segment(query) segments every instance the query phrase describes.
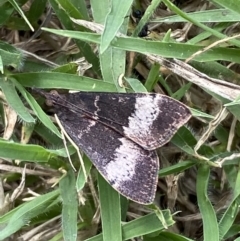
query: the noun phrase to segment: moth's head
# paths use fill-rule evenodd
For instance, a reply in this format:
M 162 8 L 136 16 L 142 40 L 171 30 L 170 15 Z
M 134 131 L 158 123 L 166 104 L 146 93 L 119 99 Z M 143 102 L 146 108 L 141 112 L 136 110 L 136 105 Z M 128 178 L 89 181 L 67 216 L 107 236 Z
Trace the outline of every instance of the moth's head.
M 34 93 L 35 92 L 46 99 L 45 103 L 47 104 L 45 105 L 52 107 L 50 106 L 55 106 L 55 105 L 65 101 L 66 97 L 64 95 L 60 95 L 57 90 L 51 90 L 50 92 L 46 92 L 42 90 L 33 88 Z
M 51 106 L 53 106 L 58 103 L 62 100 L 65 100 L 66 99 L 64 95 L 60 95 L 56 90 L 51 90 L 50 92 L 45 95 L 46 99 L 46 105 Z

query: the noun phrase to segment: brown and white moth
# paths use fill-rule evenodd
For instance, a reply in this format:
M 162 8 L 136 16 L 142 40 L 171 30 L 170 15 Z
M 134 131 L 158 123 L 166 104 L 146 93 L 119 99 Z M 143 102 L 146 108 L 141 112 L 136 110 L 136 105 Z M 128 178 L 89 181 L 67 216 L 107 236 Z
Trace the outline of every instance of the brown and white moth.
M 155 195 L 158 177 L 159 161 L 155 149 L 164 145 L 170 140 L 180 127 L 184 125 L 191 117 L 191 112 L 185 105 L 171 98 L 164 95 L 151 93 L 105 93 L 81 92 L 62 95 L 49 93 L 39 90 L 36 91 L 51 102 L 60 121 L 68 134 L 76 144 L 91 160 L 101 174 L 110 184 L 113 188 L 126 197 L 136 202 L 144 204 L 149 204 L 153 202 Z

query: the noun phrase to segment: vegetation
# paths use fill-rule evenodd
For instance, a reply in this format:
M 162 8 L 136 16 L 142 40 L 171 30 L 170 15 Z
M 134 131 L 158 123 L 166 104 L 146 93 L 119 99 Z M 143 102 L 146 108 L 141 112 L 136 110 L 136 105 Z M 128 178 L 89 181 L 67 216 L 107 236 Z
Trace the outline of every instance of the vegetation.
M 6 0 L 0 2 L 1 41 L 0 46 L 0 85 L 1 89 L 0 122 L 2 136 L 0 142 L 0 240 L 16 239 L 27 240 L 103 240 L 107 241 L 134 240 L 155 241 L 162 240 L 203 240 L 207 241 L 234 240 L 239 241 L 239 198 L 240 190 L 239 153 L 240 119 L 239 102 L 240 90 L 239 81 L 240 45 L 239 36 L 240 0 L 191 0 L 187 1 L 153 0 L 103 0 L 99 1 L 69 0 Z M 108 92 L 155 92 L 168 95 L 184 103 L 192 109 L 193 117 L 186 126 L 182 127 L 168 144 L 158 150 L 160 159 L 159 182 L 154 204 L 147 206 L 134 203 L 119 195 L 98 173 L 87 157 L 83 155 L 84 166 L 88 177 L 86 182 L 75 148 L 70 142 L 65 145 L 59 128 L 49 108 L 41 97 L 33 91 L 33 87 L 46 90 L 57 89 L 60 93 L 68 90 Z M 69 160 L 70 155 L 72 164 L 77 171 L 73 170 Z M 135 15 L 137 10 L 144 14 Z

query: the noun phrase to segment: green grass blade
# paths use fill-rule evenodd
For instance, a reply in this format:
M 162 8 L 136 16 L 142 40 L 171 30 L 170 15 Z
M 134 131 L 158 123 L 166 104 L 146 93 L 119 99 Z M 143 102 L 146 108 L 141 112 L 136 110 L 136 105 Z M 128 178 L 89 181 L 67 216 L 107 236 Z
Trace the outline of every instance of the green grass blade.
M 65 177 L 60 181 L 59 186 L 60 194 L 62 201 L 62 220 L 63 234 L 64 240 L 66 240 L 73 241 L 77 239 L 77 220 L 78 206 L 77 195 L 75 185 L 75 178 L 72 169 L 70 169 Z
M 74 25 L 70 19 L 70 17 L 77 18 L 85 17 L 86 15 L 85 10 L 79 10 L 75 8 L 79 5 L 77 4 L 75 7 L 74 2 L 72 2 L 64 0 L 49 0 L 49 2 L 55 13 L 59 19 L 61 23 L 65 28 L 66 29 L 71 29 L 69 30 L 77 29 L 81 31 L 85 31 L 86 29 L 80 26 L 78 26 Z M 91 47 L 88 43 L 82 41 L 76 40 L 75 41 L 77 47 L 88 62 L 92 64 L 92 67 L 95 72 L 98 76 L 101 76 L 99 65 L 99 60 L 95 53 L 93 51 Z
M 147 79 L 144 85 L 145 85 L 145 86 L 147 90 L 148 91 L 152 91 L 159 78 L 159 73 L 160 65 L 158 63 L 154 63 L 152 66 Z
M 79 76 L 71 74 L 62 73 L 48 72 L 39 72 L 35 73 L 31 73 L 17 74 L 10 75 L 13 77 L 22 85 L 26 87 L 44 88 L 51 89 L 70 89 L 86 91 L 93 91 L 91 92 L 97 91 L 110 92 L 116 90 L 115 86 L 112 84 L 95 79 L 83 76 Z
M 212 35 L 217 37 L 221 39 L 223 39 L 227 37 L 227 36 L 205 25 L 197 21 L 193 18 L 189 17 L 190 16 L 186 13 L 185 13 L 178 8 L 168 0 L 162 0 L 168 8 L 175 12 L 176 13 L 180 16 L 184 18 L 190 22 L 194 24 L 200 28 L 206 31 L 211 33 Z M 240 41 L 233 39 L 235 40 L 230 40 L 228 41 L 239 47 L 240 45 Z M 230 0 L 233 1 L 235 0 Z
M 225 7 L 227 9 L 234 11 L 234 12 L 239 14 L 240 16 L 240 12 L 239 1 L 233 0 L 227 0 L 229 1 L 221 0 L 212 0 L 210 1 L 214 2 L 218 5 Z
M 34 29 L 29 21 L 22 10 L 18 5 L 18 3 L 14 0 L 9 0 L 9 1 L 15 9 L 19 14 L 25 21 L 31 30 L 34 31 Z
M 149 236 L 145 236 L 143 241 L 161 241 L 159 240 L 164 241 L 195 241 L 192 239 L 190 239 L 178 234 L 177 234 L 170 232 L 165 231 L 161 232 L 158 236 L 154 237 Z
M 185 171 L 186 170 L 190 168 L 195 165 L 196 165 L 196 162 L 192 161 L 188 161 L 184 160 L 186 161 L 182 161 L 176 164 L 159 170 L 158 175 L 159 173 L 159 177 L 163 177 L 169 175 L 174 174 Z
M 43 213 L 43 210 L 47 211 L 49 206 L 53 201 L 53 200 L 57 198 L 59 194 L 59 190 L 56 190 L 49 193 L 40 196 L 31 201 L 26 203 L 16 210 L 10 218 L 8 222 L 6 224 L 5 228 L 2 229 L 0 233 L 0 240 L 3 240 L 8 237 L 12 234 L 16 232 L 29 222 L 31 219 Z M 0 217 L 0 223 L 2 218 L 4 218 L 5 217 L 4 216 Z
M 184 126 L 183 125 L 173 137 L 170 142 L 177 146 L 185 152 L 191 155 L 195 155 L 194 151 L 193 149 L 197 142 L 195 138 L 191 132 Z
M 82 167 L 78 172 L 78 174 L 76 184 L 76 189 L 78 193 L 84 186 L 86 182 L 84 174 L 82 170 Z M 84 166 L 86 171 L 87 177 L 90 172 L 92 165 L 92 163 L 86 155 L 83 156 Z
M 105 26 L 102 36 L 101 40 L 100 49 L 100 55 L 105 52 L 110 45 L 111 41 L 113 40 L 123 24 L 126 19 L 126 17 L 128 14 L 132 4 L 133 0 L 122 0 L 120 5 L 118 0 L 112 0 L 110 5 L 109 3 L 109 11 L 106 17 Z
M 25 91 L 23 93 L 25 97 L 25 98 L 28 102 L 31 107 L 34 111 L 36 115 L 46 127 L 50 130 L 60 138 L 62 138 L 62 137 L 56 126 L 54 125 L 49 116 L 45 114 L 45 113 L 36 101 L 30 94 Z
M 0 78 L 0 84 L 1 88 L 5 95 L 6 99 L 8 103 L 16 112 L 20 118 L 24 121 L 28 123 L 35 123 L 35 119 L 31 116 L 22 102 L 17 93 L 15 87 L 10 79 L 8 80 L 3 80 L 3 78 Z
M 120 75 L 124 73 L 125 69 L 125 62 L 126 54 L 125 50 L 121 50 L 115 49 L 111 47 L 108 47 L 110 43 L 108 38 L 114 38 L 116 33 L 118 30 L 122 33 L 126 33 L 127 29 L 127 18 L 124 18 L 128 15 L 124 13 L 126 10 L 128 5 L 120 4 L 120 6 L 118 1 L 113 1 L 109 6 L 109 1 L 101 1 L 101 6 L 94 1 L 92 7 L 95 21 L 102 24 L 105 24 L 104 32 L 99 43 L 100 43 L 100 50 L 103 46 L 104 50 L 100 55 L 100 66 L 102 75 L 105 82 L 111 83 L 115 83 L 115 91 L 121 92 L 125 92 L 125 89 L 119 85 L 118 80 Z M 118 10 L 119 6 L 123 12 L 119 15 L 119 13 L 112 13 Z M 105 22 L 105 17 L 109 12 L 109 17 L 106 18 L 106 23 Z M 113 20 L 111 20 L 111 16 L 115 16 Z M 110 13 L 110 9 L 114 11 Z M 119 17 L 121 14 L 125 16 Z M 115 23 L 110 22 L 115 21 Z
M 196 186 L 197 192 L 197 196 L 199 209 L 202 217 L 203 223 L 203 234 L 204 240 L 209 241 L 207 240 L 215 241 L 219 241 L 219 230 L 218 226 L 217 219 L 214 209 L 208 197 L 207 192 L 208 183 L 210 172 L 210 167 L 207 165 L 200 165 L 199 168 L 197 176 L 197 182 Z
M 202 11 L 198 12 L 188 13 L 188 15 L 189 17 L 194 19 L 195 21 L 207 23 L 207 22 L 212 23 L 234 22 L 238 21 L 239 17 L 239 14 L 232 11 L 228 9 L 229 10 L 222 8 L 224 9 L 217 9 Z M 175 16 L 170 16 L 162 18 L 157 18 L 151 21 L 151 23 L 162 23 L 160 22 L 168 23 L 187 22 L 189 21 L 185 19 L 178 15 L 173 15 Z
M 3 66 L 10 66 L 17 69 L 20 69 L 23 64 L 23 61 L 24 57 L 22 52 L 21 52 L 17 49 L 7 43 L 1 42 L 0 40 L 0 55 L 2 59 Z
M 234 225 L 235 219 L 239 212 L 239 206 L 240 186 L 240 172 L 237 170 L 233 170 L 229 165 L 229 168 L 224 167 L 225 172 L 230 183 L 233 188 L 232 193 L 233 191 L 233 195 L 229 195 L 228 198 L 229 199 L 231 198 L 232 200 L 228 200 L 228 206 L 225 212 L 221 215 L 221 219 L 219 220 L 220 238 L 220 239 L 224 239 L 227 234 L 233 225 Z
M 122 226 L 123 234 L 123 239 L 121 240 L 127 240 L 131 239 L 135 237 L 139 237 L 145 235 L 159 231 L 164 230 L 164 226 L 163 225 L 155 213 L 151 213 L 149 214 L 144 216 L 123 224 Z M 174 224 L 174 222 L 171 215 L 169 210 L 163 210 L 164 219 L 165 219 L 167 226 L 170 226 Z M 104 240 L 102 234 L 101 234 L 86 240 L 87 241 L 100 241 Z
M 143 84 L 137 79 L 133 78 L 125 78 L 127 82 L 133 90 L 134 92 L 139 93 L 143 93 L 147 92 L 147 90 Z
M 137 237 L 165 229 L 163 225 L 156 214 L 152 213 L 134 220 L 127 223 L 123 225 L 123 236 L 124 240 L 127 240 L 132 238 Z M 169 210 L 163 210 L 162 212 L 164 217 L 165 223 L 168 227 L 174 224 L 174 220 L 173 220 Z
M 103 240 L 108 241 L 112 240 L 117 241 L 122 241 L 122 234 L 121 219 L 120 198 L 120 194 L 111 187 L 99 173 L 98 178 L 99 191 L 100 201 L 100 205 L 102 224 Z
M 124 37 L 117 37 L 112 43 L 111 41 L 111 46 L 127 51 L 133 51 L 145 54 L 154 54 L 159 55 L 163 57 L 170 58 L 186 59 L 198 51 L 202 50 L 204 47 L 195 45 L 182 43 L 169 43 L 157 41 L 148 41 L 144 39 L 138 38 Z M 239 57 L 240 53 L 240 49 L 234 49 L 222 47 L 215 47 L 208 51 L 204 52 L 200 55 L 199 55 L 193 60 L 203 62 L 220 60 L 233 61 L 237 63 L 240 63 Z M 100 44 L 100 40 L 99 35 L 91 33 L 86 33 L 74 31 L 61 30 L 57 30 L 42 28 L 46 31 L 68 37 L 80 39 L 87 41 L 90 41 L 95 43 Z
M 52 153 L 48 151 L 41 146 L 36 145 L 24 144 L 20 144 L 12 142 L 10 142 L 0 139 L 0 157 L 4 158 L 13 159 L 17 159 L 27 161 L 47 162 L 51 157 Z

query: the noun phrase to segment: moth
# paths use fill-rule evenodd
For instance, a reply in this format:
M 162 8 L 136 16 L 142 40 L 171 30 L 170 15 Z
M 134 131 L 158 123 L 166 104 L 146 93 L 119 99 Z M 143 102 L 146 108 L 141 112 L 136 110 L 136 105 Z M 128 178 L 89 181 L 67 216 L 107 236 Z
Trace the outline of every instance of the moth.
M 54 106 L 54 110 L 66 132 L 76 144 L 90 159 L 101 174 L 114 189 L 124 196 L 138 203 L 145 204 L 149 204 L 153 202 L 155 195 L 158 180 L 159 160 L 155 150 L 170 141 L 170 140 L 180 127 L 184 125 L 191 117 L 191 112 L 184 104 L 169 97 L 164 95 L 153 93 L 114 93 L 84 92 L 72 93 L 61 95 L 57 93 L 48 93 L 41 90 L 35 90 L 41 95 L 45 97 Z

